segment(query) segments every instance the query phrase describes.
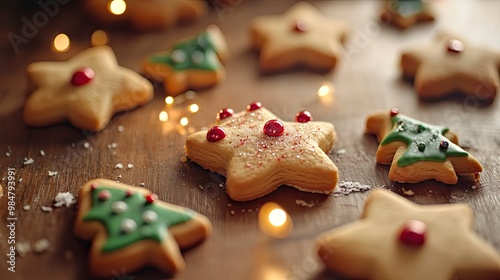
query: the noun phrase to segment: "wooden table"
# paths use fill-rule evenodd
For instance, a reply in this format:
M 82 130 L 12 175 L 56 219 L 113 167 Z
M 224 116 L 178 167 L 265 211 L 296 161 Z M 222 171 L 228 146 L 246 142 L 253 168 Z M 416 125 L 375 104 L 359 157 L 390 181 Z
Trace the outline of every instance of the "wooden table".
M 247 202 L 232 202 L 223 189 L 224 177 L 208 172 L 193 162 L 183 161 L 185 137 L 190 133 L 211 125 L 218 110 L 227 106 L 239 111 L 256 99 L 284 120 L 292 120 L 297 110 L 308 109 L 316 120 L 333 122 L 339 138 L 330 156 L 340 169 L 340 180 L 358 182 L 375 187 L 384 187 L 402 195 L 403 188 L 416 193 L 406 198 L 421 204 L 466 203 L 474 209 L 476 232 L 500 251 L 500 159 L 498 155 L 500 144 L 500 114 L 498 97 L 491 105 L 476 104 L 465 98 L 453 98 L 438 102 L 426 103 L 419 101 L 410 84 L 401 79 L 398 66 L 400 49 L 428 42 L 438 30 L 445 29 L 458 32 L 473 42 L 500 49 L 499 1 L 434 1 L 438 21 L 402 31 L 377 22 L 378 1 L 312 1 L 324 14 L 350 22 L 351 32 L 346 45 L 346 54 L 333 73 L 319 74 L 301 70 L 275 75 L 263 76 L 259 74 L 256 53 L 250 50 L 248 23 L 256 15 L 281 13 L 295 1 L 243 1 L 231 9 L 215 11 L 195 24 L 151 33 L 140 33 L 117 28 L 108 29 L 112 46 L 121 65 L 140 71 L 140 61 L 147 54 L 168 48 L 176 39 L 199 32 L 209 23 L 218 24 L 227 37 L 231 55 L 227 68 L 227 80 L 216 88 L 198 92 L 195 98 L 168 109 L 171 117 L 167 123 L 159 121 L 159 113 L 166 109 L 161 85 L 157 86 L 154 100 L 142 108 L 116 115 L 104 131 L 97 133 L 81 131 L 67 124 L 35 129 L 23 126 L 21 111 L 27 93 L 26 66 L 31 62 L 43 60 L 66 60 L 89 46 L 91 33 L 99 27 L 79 12 L 80 1 L 61 6 L 59 12 L 15 53 L 8 41 L 2 41 L 0 97 L 0 177 L 6 178 L 9 168 L 15 169 L 16 241 L 32 243 L 45 238 L 51 245 L 43 254 L 29 253 L 24 257 L 16 256 L 16 273 L 7 272 L 5 259 L 7 252 L 7 231 L 5 225 L 0 228 L 0 279 L 92 279 L 86 269 L 90 242 L 78 239 L 71 233 L 76 211 L 75 206 L 58 208 L 47 214 L 40 206 L 51 206 L 57 192 L 70 192 L 76 195 L 79 187 L 88 180 L 100 177 L 135 185 L 143 183 L 163 200 L 191 208 L 208 216 L 214 224 L 214 234 L 201 245 L 184 253 L 188 268 L 173 279 L 330 279 L 314 255 L 314 240 L 319 234 L 357 219 L 368 192 L 362 192 L 341 196 L 311 194 L 284 187 L 265 197 Z M 464 178 L 454 187 L 432 181 L 415 184 L 398 184 L 387 179 L 388 167 L 375 164 L 376 139 L 363 133 L 365 117 L 369 112 L 396 107 L 406 114 L 427 122 L 449 126 L 459 135 L 462 144 L 482 162 L 484 169 L 479 183 Z M 262 234 L 257 225 L 257 211 L 265 202 L 278 202 L 293 217 L 294 229 L 288 238 L 277 240 Z M 2 32 L 20 32 L 22 15 L 30 18 L 36 10 L 11 13 L 9 18 L 3 17 Z M 53 37 L 62 31 L 71 38 L 71 49 L 65 53 L 53 53 L 50 48 Z M 119 278 L 119 270 L 113 279 L 163 279 L 169 276 L 147 267 L 126 277 Z M 331 83 L 334 88 L 333 98 L 323 99 L 317 96 L 318 87 Z M 4 225 L 7 215 L 6 195 L 0 199 L 0 216 Z M 190 115 L 185 107 L 192 103 L 199 104 L 200 111 Z M 190 122 L 185 128 L 177 124 L 181 116 L 187 116 Z M 115 169 L 117 163 L 135 165 L 132 169 Z M 316 205 L 310 208 L 298 205 L 296 199 Z M 24 157 L 34 159 L 34 164 L 23 166 Z M 48 171 L 58 171 L 56 176 L 48 177 Z M 118 132 L 118 126 L 124 126 L 124 132 Z M 0 181 L 5 191 L 5 178 Z M 31 210 L 22 209 L 30 204 Z

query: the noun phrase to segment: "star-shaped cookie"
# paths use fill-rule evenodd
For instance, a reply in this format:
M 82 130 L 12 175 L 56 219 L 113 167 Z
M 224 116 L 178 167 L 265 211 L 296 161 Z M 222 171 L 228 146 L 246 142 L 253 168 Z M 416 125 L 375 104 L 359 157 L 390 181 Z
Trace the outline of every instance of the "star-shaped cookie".
M 90 255 L 90 270 L 94 275 L 102 277 L 111 277 L 115 271 L 130 273 L 147 265 L 151 265 L 169 273 L 174 273 L 183 269 L 185 265 L 180 249 L 188 248 L 202 241 L 211 233 L 212 227 L 208 218 L 189 209 L 159 201 L 156 196 L 146 189 L 130 186 L 113 181 L 102 179 L 95 179 L 84 184 L 81 188 L 79 194 L 79 207 L 74 229 L 75 235 L 86 240 L 93 240 Z
M 185 147 L 187 155 L 191 160 L 212 171 L 226 176 L 226 191 L 232 199 L 239 201 L 252 200 L 270 193 L 282 185 L 292 186 L 302 191 L 322 193 L 331 193 L 335 187 L 338 180 L 338 169 L 326 154 L 333 146 L 336 136 L 333 125 L 326 122 L 313 122 L 309 112 L 299 112 L 296 118 L 296 122 L 287 122 L 280 120 L 258 102 L 248 105 L 247 110 L 236 114 L 230 109 L 222 109 L 218 115 L 218 124 L 207 131 L 201 131 L 188 136 Z
M 405 29 L 419 22 L 427 22 L 435 20 L 433 14 L 430 10 L 429 4 L 427 1 L 417 0 L 384 0 L 382 10 L 380 16 L 381 20 L 386 23 L 389 23 L 402 29 Z
M 365 204 L 360 220 L 332 230 L 324 234 L 317 239 L 318 254 L 328 269 L 349 277 L 360 279 L 387 280 L 427 280 L 460 279 L 500 279 L 500 254 L 473 232 L 473 212 L 466 204 L 456 204 L 421 206 L 383 189 L 375 189 L 370 194 Z
M 76 127 L 87 130 L 100 131 L 106 126 L 115 112 L 129 110 L 145 104 L 153 98 L 153 87 L 149 81 L 131 70 L 118 65 L 114 54 L 111 48 L 107 46 L 100 46 L 87 49 L 66 62 L 38 62 L 30 64 L 27 69 L 29 79 L 36 88 L 29 96 L 24 107 L 24 121 L 26 125 L 39 127 L 58 123 L 68 120 Z
M 111 24 L 124 22 L 128 22 L 134 27 L 139 30 L 152 30 L 172 26 L 179 22 L 191 22 L 205 14 L 207 10 L 207 6 L 204 0 L 129 0 L 125 1 L 121 0 L 86 0 L 86 7 L 89 15 L 106 24 Z M 115 14 L 112 12 L 113 8 L 113 2 L 120 2 L 120 14 Z M 125 10 L 123 12 L 123 2 Z
M 319 13 L 315 7 L 306 2 L 300 2 L 291 7 L 284 15 L 266 15 L 260 16 L 254 19 L 251 24 L 251 33 L 254 47 L 260 50 L 259 67 L 264 72 L 277 72 L 286 70 L 301 66 L 314 70 L 323 71 L 328 71 L 334 68 L 343 50 L 342 44 L 346 38 L 347 34 L 347 28 L 345 23 L 333 20 Z
M 405 183 L 415 183 L 432 179 L 448 184 L 456 184 L 458 180 L 457 175 L 475 174 L 482 171 L 482 166 L 473 156 L 458 146 L 458 137 L 446 127 L 431 125 L 408 117 L 400 113 L 394 108 L 389 111 L 383 111 L 369 115 L 366 122 L 366 133 L 376 135 L 380 143 L 376 155 L 376 161 L 382 164 L 391 165 L 388 178 L 394 181 Z
M 199 90 L 212 87 L 222 82 L 225 78 L 225 69 L 223 63 L 227 60 L 228 54 L 226 42 L 224 36 L 220 30 L 216 25 L 209 25 L 205 31 L 194 37 L 184 39 L 173 46 L 173 48 L 167 51 L 150 55 L 143 61 L 143 69 L 148 76 L 159 82 L 163 82 L 166 93 L 170 96 L 176 96 L 183 93 L 188 90 Z
M 425 46 L 418 46 L 410 50 L 404 51 L 401 58 L 401 63 L 404 77 L 414 78 L 414 86 L 415 90 L 421 99 L 431 100 L 440 99 L 455 93 L 459 93 L 476 98 L 476 101 L 484 101 L 489 102 L 493 101 L 497 94 L 500 86 L 499 70 L 500 68 L 500 52 L 496 51 L 480 46 L 475 45 L 450 34 L 440 33 L 434 42 Z

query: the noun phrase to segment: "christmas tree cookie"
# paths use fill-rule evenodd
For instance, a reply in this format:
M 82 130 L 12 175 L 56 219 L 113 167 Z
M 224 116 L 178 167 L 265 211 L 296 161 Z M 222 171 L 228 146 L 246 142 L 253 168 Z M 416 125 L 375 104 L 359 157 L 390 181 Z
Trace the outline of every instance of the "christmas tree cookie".
M 375 113 L 368 116 L 366 124 L 366 133 L 375 134 L 380 143 L 376 155 L 376 161 L 382 164 L 391 165 L 388 178 L 394 181 L 408 183 L 415 183 L 432 179 L 448 184 L 456 184 L 458 179 L 457 175 L 476 174 L 482 171 L 482 166 L 473 156 L 457 145 L 458 137 L 446 127 L 431 125 L 408 117 L 400 113 L 394 108 L 389 111 Z
M 435 20 L 433 14 L 430 10 L 429 4 L 425 1 L 421 0 L 384 0 L 382 10 L 380 16 L 381 20 L 386 23 L 389 23 L 402 29 L 406 29 L 419 22 L 427 22 Z
M 336 186 L 338 179 L 338 169 L 326 153 L 331 149 L 336 139 L 335 131 L 332 123 L 313 121 L 310 113 L 306 111 L 298 112 L 294 122 L 285 122 L 263 107 L 260 102 L 255 102 L 247 106 L 247 110 L 237 113 L 228 108 L 219 111 L 216 124 L 207 131 L 199 131 L 187 137 L 185 147 L 187 155 L 191 160 L 210 170 L 226 176 L 226 191 L 231 198 L 238 201 L 245 201 L 255 199 L 272 192 L 281 185 L 292 186 L 303 191 L 330 194 Z
M 104 179 L 95 179 L 82 186 L 79 195 L 79 207 L 74 229 L 76 235 L 80 238 L 93 241 L 90 253 L 90 269 L 93 274 L 100 277 L 111 277 L 113 272 L 120 271 L 127 273 L 134 271 L 148 265 L 154 266 L 168 273 L 174 273 L 183 269 L 185 265 L 180 249 L 190 247 L 200 242 L 210 234 L 212 227 L 208 218 L 189 209 L 159 201 L 156 195 L 145 189 L 134 187 Z
M 489 280 L 500 279 L 500 255 L 496 250 L 473 231 L 473 212 L 467 204 L 418 205 L 389 191 L 382 189 L 375 189 L 370 194 L 365 203 L 364 209 L 359 220 L 332 230 L 320 236 L 317 241 L 317 250 L 319 258 L 323 261 L 328 269 L 353 279 L 392 280 L 419 280 L 478 279 Z
M 218 27 L 210 24 L 204 32 L 193 38 L 185 39 L 173 46 L 171 50 L 150 55 L 143 61 L 143 69 L 147 75 L 158 82 L 163 82 L 165 91 L 167 95 L 174 96 L 181 94 L 188 90 L 199 90 L 212 87 L 222 82 L 225 78 L 225 69 L 223 64 L 228 58 L 226 42 L 223 35 Z

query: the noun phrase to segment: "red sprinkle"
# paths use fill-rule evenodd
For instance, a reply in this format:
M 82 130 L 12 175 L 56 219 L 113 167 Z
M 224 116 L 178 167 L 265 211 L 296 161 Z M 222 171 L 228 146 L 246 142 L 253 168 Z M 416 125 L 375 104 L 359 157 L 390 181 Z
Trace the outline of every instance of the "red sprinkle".
M 111 193 L 107 190 L 103 190 L 99 192 L 98 197 L 99 200 L 103 201 L 107 200 L 111 198 Z
M 284 130 L 284 125 L 278 120 L 269 120 L 264 126 L 264 133 L 269 136 L 273 137 L 280 136 L 283 134 Z
M 303 33 L 308 31 L 308 26 L 306 22 L 301 20 L 297 20 L 295 23 L 294 27 L 293 25 L 293 30 L 298 33 Z
M 464 46 L 463 42 L 460 41 L 455 39 L 450 39 L 448 42 L 447 50 L 450 52 L 456 53 L 460 53 L 460 52 L 464 51 L 465 46 Z
M 206 138 L 207 138 L 207 141 L 212 142 L 216 142 L 221 140 L 225 138 L 226 134 L 224 129 L 222 127 L 218 126 L 214 126 L 208 130 Z
M 220 110 L 219 111 L 217 117 L 218 120 L 222 120 L 232 116 L 234 113 L 233 109 L 229 108 L 225 108 Z
M 158 197 L 156 194 L 150 194 L 145 197 L 146 198 L 146 202 L 148 203 L 152 203 L 159 198 Z
M 71 79 L 71 84 L 75 86 L 81 86 L 86 84 L 90 82 L 95 76 L 95 72 L 89 67 L 84 67 L 74 73 Z
M 134 193 L 134 191 L 129 189 L 126 191 L 126 195 L 124 196 L 128 197 L 131 197 Z
M 399 115 L 399 110 L 396 108 L 392 108 L 390 112 L 390 116 L 393 117 L 397 115 L 398 113 Z
M 247 111 L 253 111 L 258 109 L 262 107 L 262 104 L 259 102 L 254 102 L 248 105 L 247 106 Z
M 98 188 L 98 184 L 96 183 L 92 183 L 90 186 L 90 188 L 92 191 Z
M 399 240 L 405 244 L 418 247 L 423 245 L 425 241 L 425 236 L 427 227 L 426 224 L 418 220 L 408 220 L 405 224 L 403 229 L 400 234 Z
M 310 112 L 306 111 L 301 111 L 296 114 L 295 119 L 296 122 L 303 123 L 307 122 L 312 121 L 312 116 Z

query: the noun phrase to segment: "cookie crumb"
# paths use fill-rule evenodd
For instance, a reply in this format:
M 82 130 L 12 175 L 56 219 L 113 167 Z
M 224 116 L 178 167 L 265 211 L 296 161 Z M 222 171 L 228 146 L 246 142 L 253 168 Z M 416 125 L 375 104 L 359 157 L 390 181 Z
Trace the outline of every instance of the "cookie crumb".
M 129 163 L 128 162 L 127 167 L 129 169 L 131 169 L 135 166 L 133 164 Z
M 20 178 L 18 181 L 18 183 L 22 183 L 23 182 L 23 178 Z
M 472 188 L 470 189 L 474 190 L 478 187 L 474 185 L 470 187 Z
M 346 149 L 341 149 L 337 151 L 336 156 L 339 158 L 343 157 L 346 153 Z
M 180 161 L 184 163 L 187 162 L 187 158 L 188 157 L 184 156 L 180 158 Z
M 34 159 L 30 158 L 24 158 L 23 166 L 24 165 L 30 165 L 34 163 Z
M 75 198 L 71 193 L 67 192 L 61 193 L 63 192 L 59 192 L 55 197 L 54 199 L 55 203 L 54 202 L 54 207 L 59 207 L 64 206 L 68 207 L 75 203 Z
M 219 186 L 221 188 L 225 185 L 222 183 L 220 183 Z
M 123 168 L 123 164 L 119 163 L 117 164 L 116 164 L 114 168 L 117 169 L 122 169 Z
M 124 132 L 125 128 L 123 125 L 118 125 L 117 127 L 117 131 L 120 132 Z
M 56 171 L 48 171 L 48 176 L 51 177 L 55 176 L 59 173 Z
M 121 178 L 122 178 L 122 175 L 121 174 L 116 177 Z
M 17 242 L 15 247 L 17 252 L 19 256 L 24 257 L 31 251 L 31 244 L 27 242 Z
M 46 155 L 44 150 L 40 150 L 40 154 L 41 156 L 45 156 Z
M 118 144 L 114 142 L 108 145 L 108 149 L 114 149 L 118 147 Z
M 41 239 L 37 241 L 33 244 L 33 251 L 37 253 L 42 253 L 48 249 L 50 245 L 49 241 L 46 239 Z
M 362 192 L 367 191 L 372 189 L 372 187 L 368 185 L 364 185 L 358 182 L 345 181 L 341 181 L 335 189 L 334 188 L 333 195 L 336 196 L 343 195 L 347 195 L 353 192 Z
M 145 186 L 145 183 L 143 182 L 138 184 L 141 186 Z
M 23 210 L 27 211 L 31 209 L 31 206 L 29 205 L 25 205 L 24 207 L 23 205 Z
M 300 206 L 312 208 L 312 207 L 316 206 L 316 203 L 312 201 L 311 202 L 307 202 L 303 200 L 298 199 L 296 200 L 295 201 L 296 205 L 299 205 Z
M 413 196 L 415 194 L 414 191 L 410 190 L 405 190 L 403 187 L 402 189 L 403 193 L 408 196 Z
M 48 206 L 41 206 L 42 211 L 47 212 L 52 212 L 53 208 L 52 210 L 52 207 Z
M 90 147 L 90 143 L 89 142 L 85 142 L 83 145 L 85 149 L 89 149 Z

